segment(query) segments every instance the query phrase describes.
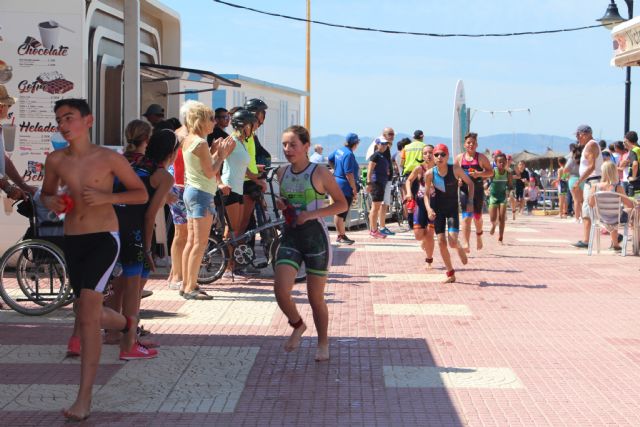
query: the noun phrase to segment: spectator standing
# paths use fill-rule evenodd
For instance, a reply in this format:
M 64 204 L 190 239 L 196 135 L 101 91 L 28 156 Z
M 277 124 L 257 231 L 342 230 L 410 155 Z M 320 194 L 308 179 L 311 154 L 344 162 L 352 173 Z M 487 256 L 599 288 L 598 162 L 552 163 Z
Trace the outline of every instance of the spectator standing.
M 0 123 L 0 189 L 6 193 L 7 198 L 14 200 L 18 200 L 24 198 L 25 194 L 35 194 L 36 188 L 26 184 L 10 158 L 5 151 L 4 138 L 4 133 L 2 125 Z M 15 103 L 16 99 L 8 94 L 5 86 L 0 83 L 0 120 L 7 119 L 9 110 Z M 13 181 L 16 184 L 11 184 L 9 180 Z
M 396 234 L 386 227 L 386 216 L 388 207 L 391 202 L 391 178 L 392 180 L 394 170 L 391 158 L 390 150 L 387 149 L 381 152 L 387 161 L 388 173 L 387 179 L 384 190 L 382 204 L 380 207 L 378 217 L 378 221 L 380 225 L 379 232 L 385 235 L 392 235 Z M 386 141 L 388 147 L 392 146 L 395 136 L 395 132 L 392 128 L 388 127 L 383 129 L 382 135 L 374 140 L 368 148 L 366 157 L 368 162 L 374 153 L 378 150 L 377 146 Z
M 228 138 L 215 143 L 209 148 L 205 138 L 213 131 L 214 117 L 211 107 L 196 101 L 186 113 L 185 122 L 188 132 L 187 137 L 183 140 L 182 147 L 185 170 L 185 183 L 184 200 L 187 211 L 188 236 L 183 255 L 183 295 L 185 299 L 198 300 L 209 300 L 213 298 L 197 287 L 197 279 L 200 266 L 215 214 L 214 197 L 217 190 L 217 176 L 224 160 L 230 152 L 232 139 Z
M 628 183 L 628 160 L 629 152 L 625 146 L 624 141 L 617 141 L 615 144 L 615 151 L 618 156 L 619 160 L 617 164 L 617 168 L 619 176 L 620 181 L 623 187 L 625 194 L 627 194 L 629 184 Z
M 165 110 L 161 105 L 157 104 L 150 104 L 147 108 L 143 116 L 147 119 L 154 129 L 164 120 L 165 114 Z
M 382 233 L 382 222 L 379 228 L 376 221 L 380 216 L 379 211 L 383 208 L 383 204 L 385 188 L 388 183 L 389 178 L 388 173 L 389 162 L 384 154 L 385 151 L 388 151 L 389 143 L 384 139 L 378 139 L 376 145 L 376 150 L 370 158 L 367 170 L 367 190 L 372 199 L 372 205 L 370 215 L 370 236 L 377 239 L 387 237 L 387 233 Z
M 349 133 L 346 137 L 345 146 L 336 150 L 329 156 L 328 160 L 330 165 L 333 169 L 333 174 L 337 183 L 345 197 L 347 202 L 347 207 L 345 211 L 334 216 L 334 223 L 338 234 L 336 243 L 352 245 L 354 241 L 346 236 L 345 222 L 352 203 L 356 200 L 359 187 L 359 167 L 354 154 L 360 142 L 358 135 L 354 133 Z
M 624 143 L 629 152 L 627 161 L 628 167 L 628 185 L 627 194 L 631 197 L 638 197 L 640 194 L 640 169 L 639 165 L 640 159 L 640 146 L 638 146 L 638 134 L 634 131 L 630 131 L 625 134 Z
M 588 248 L 591 224 L 590 208 L 588 204 L 588 197 L 591 191 L 591 186 L 600 180 L 600 172 L 603 159 L 599 143 L 593 139 L 592 128 L 587 125 L 580 125 L 577 130 L 576 135 L 579 145 L 583 147 L 580 159 L 579 171 L 580 175 L 579 179 L 574 185 L 574 189 L 578 189 L 581 183 L 584 183 L 583 196 L 582 216 L 583 224 L 583 239 L 573 244 L 576 248 Z
M 222 194 L 222 200 L 229 222 L 228 226 L 225 231 L 226 237 L 234 237 L 238 235 L 243 215 L 243 197 L 242 193 L 244 180 L 249 166 L 250 158 L 248 151 L 245 144 L 248 138 L 253 134 L 254 128 L 257 124 L 257 118 L 253 113 L 245 109 L 238 109 L 233 115 L 231 120 L 233 129 L 232 137 L 233 141 L 231 145 L 232 151 L 224 161 L 223 170 L 221 177 L 221 183 L 217 186 Z M 232 256 L 227 267 L 228 271 L 224 273 L 226 278 L 233 278 L 233 270 L 234 264 Z M 231 230 L 233 230 L 234 235 L 230 236 Z M 233 247 L 228 250 L 233 251 Z
M 402 159 L 404 155 L 404 150 L 412 141 L 408 138 L 403 138 L 402 140 L 398 141 L 396 146 L 397 150 L 392 156 L 392 160 L 395 164 L 395 168 L 403 175 Z
M 213 132 L 207 136 L 207 142 L 209 146 L 216 140 L 220 138 L 225 139 L 230 135 L 224 130 L 229 126 L 231 115 L 227 109 L 223 108 L 217 108 L 214 113 L 214 120 L 215 122 Z
M 319 144 L 314 145 L 314 151 L 309 158 L 310 162 L 315 163 L 325 163 L 325 160 L 322 154 L 323 152 L 323 146 Z

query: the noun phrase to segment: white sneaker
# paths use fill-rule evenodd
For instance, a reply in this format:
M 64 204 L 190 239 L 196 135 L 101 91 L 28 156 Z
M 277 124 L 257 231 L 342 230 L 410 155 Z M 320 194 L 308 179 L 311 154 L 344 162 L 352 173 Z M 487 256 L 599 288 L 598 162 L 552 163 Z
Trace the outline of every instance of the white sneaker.
M 168 286 L 170 290 L 177 290 L 181 289 L 182 285 L 183 282 L 181 281 L 173 283 L 170 282 Z

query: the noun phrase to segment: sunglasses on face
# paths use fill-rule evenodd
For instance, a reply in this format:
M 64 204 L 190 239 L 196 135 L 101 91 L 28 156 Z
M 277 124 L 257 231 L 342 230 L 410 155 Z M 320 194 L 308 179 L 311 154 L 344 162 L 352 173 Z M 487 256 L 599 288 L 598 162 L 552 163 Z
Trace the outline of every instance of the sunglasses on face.
M 447 154 L 443 152 L 438 152 L 440 153 L 433 153 L 434 157 L 438 157 L 443 158 L 447 156 Z

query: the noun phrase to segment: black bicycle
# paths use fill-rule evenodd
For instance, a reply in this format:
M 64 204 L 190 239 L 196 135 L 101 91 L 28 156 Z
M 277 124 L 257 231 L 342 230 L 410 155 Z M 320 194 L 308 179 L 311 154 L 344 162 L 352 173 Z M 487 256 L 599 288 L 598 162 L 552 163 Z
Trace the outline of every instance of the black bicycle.
M 403 198 L 403 188 L 406 181 L 406 178 L 399 176 L 395 176 L 392 180 L 391 187 L 391 199 L 390 212 L 393 219 L 397 222 L 399 226 L 402 226 L 405 221 L 407 221 L 407 217 L 405 214 L 405 209 Z
M 238 236 L 224 238 L 225 227 L 230 224 L 223 203 L 219 203 L 217 217 L 213 224 L 201 265 L 198 277 L 198 284 L 209 284 L 219 279 L 227 268 L 230 260 L 233 259 L 235 265 L 241 267 L 249 265 L 255 268 L 262 269 L 270 265 L 275 269 L 276 256 L 285 222 L 283 215 L 276 207 L 276 194 L 274 190 L 274 184 L 277 168 L 266 168 L 265 177 L 270 190 L 267 194 L 271 196 L 273 219 L 270 217 L 267 204 L 262 191 L 257 191 L 251 195 L 255 202 L 255 217 L 257 226 Z M 262 262 L 257 262 L 257 255 L 250 241 L 259 234 L 260 244 L 263 252 L 267 258 Z M 296 282 L 306 281 L 306 273 L 302 265 L 296 278 Z

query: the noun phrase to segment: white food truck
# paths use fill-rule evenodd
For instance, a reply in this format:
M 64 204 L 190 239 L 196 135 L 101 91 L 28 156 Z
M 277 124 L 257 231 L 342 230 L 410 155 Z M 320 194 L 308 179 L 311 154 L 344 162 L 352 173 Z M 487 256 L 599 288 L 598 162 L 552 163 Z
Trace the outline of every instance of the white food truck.
M 57 132 L 53 104 L 61 98 L 80 97 L 88 100 L 96 119 L 92 132 L 93 142 L 107 146 L 121 146 L 123 130 L 128 121 L 139 117 L 151 103 L 159 104 L 165 109 L 166 117 L 177 117 L 180 104 L 195 93 L 200 101 L 211 104 L 211 93 L 221 85 L 237 87 L 241 85 L 208 71 L 180 68 L 180 19 L 177 13 L 155 0 L 23 0 L 0 2 L 0 82 L 17 101 L 11 109 L 9 118 L 2 123 L 6 152 L 28 184 L 39 186 L 44 177 L 44 159 L 49 152 L 65 144 Z M 4 250 L 21 238 L 28 225 L 27 220 L 18 214 L 7 199 L 3 198 L 0 208 L 0 251 Z

